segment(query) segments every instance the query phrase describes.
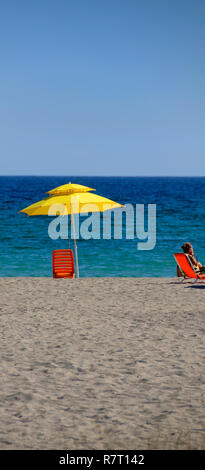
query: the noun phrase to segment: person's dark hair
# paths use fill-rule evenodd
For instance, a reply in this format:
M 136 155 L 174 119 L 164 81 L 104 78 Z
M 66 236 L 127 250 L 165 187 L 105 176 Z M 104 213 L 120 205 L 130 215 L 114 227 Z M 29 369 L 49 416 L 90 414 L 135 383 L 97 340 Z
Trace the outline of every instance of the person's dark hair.
M 188 253 L 188 252 L 192 245 L 190 244 L 192 243 L 187 242 L 183 244 L 181 248 L 183 249 L 184 253 Z

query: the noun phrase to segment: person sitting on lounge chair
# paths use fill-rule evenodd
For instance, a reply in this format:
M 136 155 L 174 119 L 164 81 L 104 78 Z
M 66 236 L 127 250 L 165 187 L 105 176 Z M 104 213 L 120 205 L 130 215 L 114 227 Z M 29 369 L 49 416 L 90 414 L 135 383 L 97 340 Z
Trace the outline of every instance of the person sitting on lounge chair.
M 201 272 L 205 271 L 205 266 L 204 266 L 199 262 L 197 260 L 194 255 L 194 251 L 192 246 L 191 243 L 187 242 L 182 245 L 182 248 L 185 254 L 187 254 L 196 272 Z
M 182 245 L 183 252 L 188 256 L 191 263 L 195 272 L 199 274 L 204 272 L 205 270 L 205 266 L 201 266 L 203 265 L 196 259 L 194 255 L 194 251 L 192 246 L 191 243 L 187 242 Z M 179 277 L 184 276 L 182 277 L 187 277 L 179 267 L 178 265 L 177 267 L 177 276 Z

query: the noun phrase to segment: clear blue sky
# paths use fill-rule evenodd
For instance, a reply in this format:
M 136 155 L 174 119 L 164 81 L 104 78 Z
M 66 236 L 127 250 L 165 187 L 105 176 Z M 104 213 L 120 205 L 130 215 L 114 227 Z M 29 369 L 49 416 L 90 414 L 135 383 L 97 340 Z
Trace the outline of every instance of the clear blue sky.
M 0 149 L 1 159 L 0 174 L 89 175 L 205 175 L 205 0 L 0 0 Z

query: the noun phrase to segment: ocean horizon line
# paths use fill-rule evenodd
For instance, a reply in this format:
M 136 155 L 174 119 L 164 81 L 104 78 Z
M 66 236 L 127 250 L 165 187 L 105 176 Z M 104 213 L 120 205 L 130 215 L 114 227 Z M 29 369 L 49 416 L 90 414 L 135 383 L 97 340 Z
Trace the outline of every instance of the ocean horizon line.
M 61 177 L 77 178 L 75 177 L 82 178 L 121 178 L 119 179 L 128 178 L 132 179 L 135 178 L 171 178 L 169 179 L 176 178 L 205 178 L 205 175 L 152 175 L 134 175 L 136 176 L 130 175 L 82 175 L 78 174 L 74 175 L 56 174 L 20 174 L 16 175 L 12 174 L 0 174 L 1 179 L 2 178 L 7 177 L 52 177 L 59 178 L 57 177 L 63 178 Z

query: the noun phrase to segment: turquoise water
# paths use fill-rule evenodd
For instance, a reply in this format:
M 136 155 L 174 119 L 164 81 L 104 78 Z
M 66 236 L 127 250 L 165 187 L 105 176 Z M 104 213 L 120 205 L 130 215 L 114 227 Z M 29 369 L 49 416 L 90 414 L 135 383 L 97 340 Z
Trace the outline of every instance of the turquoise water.
M 123 204 L 145 204 L 145 230 L 147 223 L 146 213 L 148 204 L 156 204 L 157 212 L 157 222 L 156 245 L 152 251 L 138 251 L 137 246 L 137 238 L 129 240 L 125 238 L 125 215 L 123 219 L 123 236 L 121 240 L 103 240 L 102 235 L 100 240 L 91 239 L 87 240 L 79 239 L 78 244 L 79 267 L 80 277 L 91 276 L 123 276 L 127 277 L 172 276 L 176 274 L 176 267 L 173 255 L 174 251 L 181 251 L 181 244 L 186 241 L 193 243 L 198 259 L 205 265 L 204 219 L 205 213 L 205 197 L 204 188 L 205 178 L 166 178 L 158 177 L 154 178 L 120 177 L 73 177 L 69 175 L 65 177 L 0 177 L 1 187 L 1 234 L 0 241 L 1 249 L 0 276 L 52 276 L 52 253 L 53 249 L 67 248 L 69 244 L 68 240 L 63 239 L 53 240 L 48 236 L 48 226 L 51 220 L 48 216 L 29 217 L 17 211 L 45 197 L 46 191 L 70 181 L 96 188 L 97 193 Z M 71 248 L 74 246 L 71 240 Z

